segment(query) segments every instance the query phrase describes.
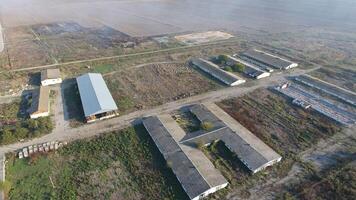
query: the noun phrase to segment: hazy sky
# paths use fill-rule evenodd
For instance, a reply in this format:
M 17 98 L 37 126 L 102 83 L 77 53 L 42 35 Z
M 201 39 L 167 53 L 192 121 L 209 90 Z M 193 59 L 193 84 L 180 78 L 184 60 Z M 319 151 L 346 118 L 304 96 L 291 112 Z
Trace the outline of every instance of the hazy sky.
M 294 28 L 309 27 L 327 27 L 335 29 L 351 30 L 356 31 L 356 0 L 115 0 L 17 0 L 0 0 L 0 10 L 1 22 L 5 28 L 23 25 L 31 25 L 41 23 L 48 23 L 68 21 L 75 21 L 85 26 L 99 26 L 106 25 L 132 35 L 152 35 L 199 30 L 219 29 L 238 30 L 242 28 L 258 29 L 274 31 L 286 31 Z

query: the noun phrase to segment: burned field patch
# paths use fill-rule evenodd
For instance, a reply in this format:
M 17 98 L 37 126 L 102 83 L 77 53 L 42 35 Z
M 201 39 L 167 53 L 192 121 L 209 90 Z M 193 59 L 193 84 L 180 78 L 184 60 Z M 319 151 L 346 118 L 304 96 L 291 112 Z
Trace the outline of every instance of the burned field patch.
M 106 82 L 122 114 L 130 111 L 137 110 L 162 104 L 168 102 L 184 98 L 202 93 L 220 88 L 221 86 L 212 81 L 205 78 L 185 64 L 153 64 L 118 72 L 105 76 Z
M 13 69 L 64 62 L 124 54 L 140 52 L 148 50 L 155 50 L 160 48 L 159 44 L 146 37 L 133 37 L 106 26 L 98 27 L 85 27 L 73 22 L 59 22 L 47 24 L 39 24 L 28 27 L 26 26 L 6 29 L 7 42 L 7 51 L 1 54 L 5 57 L 0 59 L 1 68 Z

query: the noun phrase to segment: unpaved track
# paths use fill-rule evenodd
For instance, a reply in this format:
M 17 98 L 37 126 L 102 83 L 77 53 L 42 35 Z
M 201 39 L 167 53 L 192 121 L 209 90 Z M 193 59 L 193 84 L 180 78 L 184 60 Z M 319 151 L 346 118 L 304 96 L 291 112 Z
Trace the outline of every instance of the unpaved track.
M 0 22 L 0 53 L 4 50 L 4 46 L 5 44 L 4 43 L 4 38 L 3 37 L 2 26 Z
M 198 103 L 208 102 L 216 102 L 223 99 L 241 96 L 258 88 L 270 86 L 282 81 L 285 81 L 285 77 L 289 75 L 298 75 L 307 73 L 318 68 L 307 70 L 296 69 L 291 73 L 275 74 L 268 78 L 254 81 L 255 84 L 251 86 L 230 87 L 216 91 L 214 91 L 180 100 L 164 104 L 151 109 L 137 111 L 126 115 L 115 118 L 97 122 L 93 124 L 89 124 L 76 128 L 70 129 L 66 129 L 62 127 L 56 127 L 52 133 L 26 142 L 12 144 L 0 147 L 0 153 L 6 153 L 34 144 L 57 140 L 60 141 L 70 141 L 78 139 L 91 137 L 103 133 L 124 128 L 134 123 L 138 123 L 141 117 L 163 113 L 170 112 L 179 108 L 180 107 Z
M 73 65 L 74 68 L 76 66 L 73 64 L 79 64 L 89 62 L 99 61 L 116 59 L 121 58 L 127 58 L 131 57 L 147 55 L 159 53 L 166 53 L 178 50 L 192 49 L 193 48 L 208 46 L 215 45 L 230 44 L 235 41 L 233 40 L 226 40 L 224 41 L 214 42 L 195 45 L 176 47 L 170 48 L 144 52 L 128 54 L 112 56 L 103 57 L 90 59 L 86 59 L 67 62 L 50 64 L 46 65 L 37 66 L 11 70 L 9 71 L 14 72 L 29 71 L 34 70 L 43 69 L 55 67 L 61 67 L 69 65 Z M 4 71 L 1 71 L 0 73 L 4 73 Z

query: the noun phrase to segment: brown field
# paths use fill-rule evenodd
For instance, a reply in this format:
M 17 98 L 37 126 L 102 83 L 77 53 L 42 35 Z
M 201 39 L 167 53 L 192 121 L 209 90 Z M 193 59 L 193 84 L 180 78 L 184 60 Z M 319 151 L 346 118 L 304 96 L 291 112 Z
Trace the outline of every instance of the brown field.
M 212 195 L 209 199 L 260 199 L 279 198 L 291 189 L 288 180 L 297 180 L 294 174 L 299 173 L 303 180 L 308 180 L 311 170 L 310 164 L 301 159 L 298 155 L 304 151 L 311 148 L 320 141 L 329 138 L 340 130 L 340 127 L 330 120 L 325 118 L 314 112 L 300 109 L 290 104 L 290 101 L 266 89 L 259 89 L 240 98 L 229 99 L 218 103 L 218 105 L 263 141 L 284 157 L 281 162 L 257 174 L 251 175 L 238 158 L 227 149 L 224 145 L 219 142 L 206 147 L 204 151 L 207 156 L 212 160 L 214 164 L 230 182 L 229 188 L 218 192 Z M 287 194 L 295 196 L 297 193 Z
M 322 68 L 318 70 L 313 71 L 313 72 L 309 74 L 311 75 L 325 81 L 344 88 L 350 90 L 354 92 L 356 92 L 356 81 L 355 83 L 356 77 L 356 71 L 352 70 L 339 68 L 338 67 L 334 67 L 332 68 Z
M 202 76 L 202 75 L 190 68 L 185 64 L 154 64 L 118 72 L 112 73 L 105 76 L 105 80 L 121 112 L 126 112 L 147 107 L 158 105 L 170 101 L 176 100 L 198 94 L 202 93 L 222 87 L 216 83 Z
M 96 28 L 88 28 L 72 22 L 57 22 L 59 23 L 39 24 L 28 27 L 26 26 L 6 29 L 6 35 L 10 35 L 6 39 L 7 43 L 5 52 L 1 54 L 1 68 L 6 69 L 14 69 L 52 64 L 59 62 L 65 62 L 77 60 L 94 58 L 139 52 L 158 49 L 159 45 L 155 42 L 147 38 L 141 37 L 131 37 L 114 29 L 104 26 Z
M 322 138 L 327 138 L 339 130 L 338 125 L 330 120 L 312 111 L 301 109 L 292 105 L 289 100 L 270 91 L 261 89 L 237 99 L 231 99 L 223 101 L 218 104 L 234 118 L 273 148 L 283 155 L 290 153 L 297 153 L 304 150 Z

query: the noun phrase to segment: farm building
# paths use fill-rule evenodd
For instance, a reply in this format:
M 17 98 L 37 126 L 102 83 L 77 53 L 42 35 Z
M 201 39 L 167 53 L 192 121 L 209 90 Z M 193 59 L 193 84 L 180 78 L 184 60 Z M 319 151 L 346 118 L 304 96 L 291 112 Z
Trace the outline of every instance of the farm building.
M 241 64 L 245 66 L 244 73 L 249 76 L 253 78 L 258 79 L 264 78 L 270 76 L 270 73 L 262 70 L 256 66 L 250 63 L 244 61 L 238 58 L 233 57 L 229 55 L 227 57 L 228 59 L 227 64 L 231 66 L 237 63 Z
M 111 94 L 101 74 L 95 73 L 90 73 L 77 77 L 76 79 L 85 116 L 87 122 L 93 122 L 99 120 L 106 119 L 117 115 L 117 107 L 115 102 L 111 95 Z
M 28 111 L 31 119 L 36 119 L 36 118 L 49 116 L 50 109 L 49 106 L 50 106 L 49 99 L 49 92 L 50 92 L 49 88 L 45 86 L 41 86 L 38 91 L 33 92 L 32 99 L 32 103 L 30 108 Z
M 197 200 L 203 198 L 212 193 L 227 186 L 228 182 L 201 151 L 196 148 L 180 143 L 179 140 L 184 137 L 185 133 L 174 120 L 170 115 L 152 116 L 143 119 L 143 124 L 146 129 L 175 175 L 188 196 L 191 200 Z
M 208 105 L 195 105 L 190 108 L 190 112 L 194 114 L 200 122 L 210 122 L 213 127 L 209 130 L 199 130 L 195 132 L 187 134 L 170 115 L 151 116 L 143 119 L 143 124 L 159 150 L 178 179 L 190 199 L 198 200 L 228 185 L 227 181 L 204 154 L 196 147 L 202 144 L 207 145 L 215 141 L 219 140 L 223 141 L 230 150 L 235 153 L 251 172 L 255 173 L 281 160 L 281 156 L 279 155 L 226 113 L 213 103 Z
M 200 122 L 210 122 L 213 127 L 211 130 L 207 131 L 193 133 L 186 137 L 183 142 L 190 145 L 197 142 L 207 144 L 209 144 L 217 140 L 223 141 L 228 148 L 237 155 L 237 156 L 253 174 L 264 169 L 280 161 L 282 157 L 253 134 L 215 104 L 208 104 L 206 105 L 195 105 L 189 110 L 197 117 Z
M 245 60 L 261 67 L 270 67 L 278 69 L 283 69 L 285 70 L 296 67 L 299 65 L 296 63 L 294 63 L 285 59 L 272 55 L 268 53 L 256 50 L 251 50 L 241 54 L 241 57 Z
M 62 79 L 60 74 L 60 70 L 58 69 L 46 69 L 41 72 L 41 85 L 44 86 L 52 85 L 62 83 Z
M 245 80 L 240 77 L 236 75 L 225 71 L 219 68 L 220 67 L 211 62 L 204 59 L 198 58 L 200 59 L 196 59 L 192 60 L 192 64 L 196 66 L 203 71 L 211 75 L 225 84 L 231 86 L 235 86 L 246 82 Z

